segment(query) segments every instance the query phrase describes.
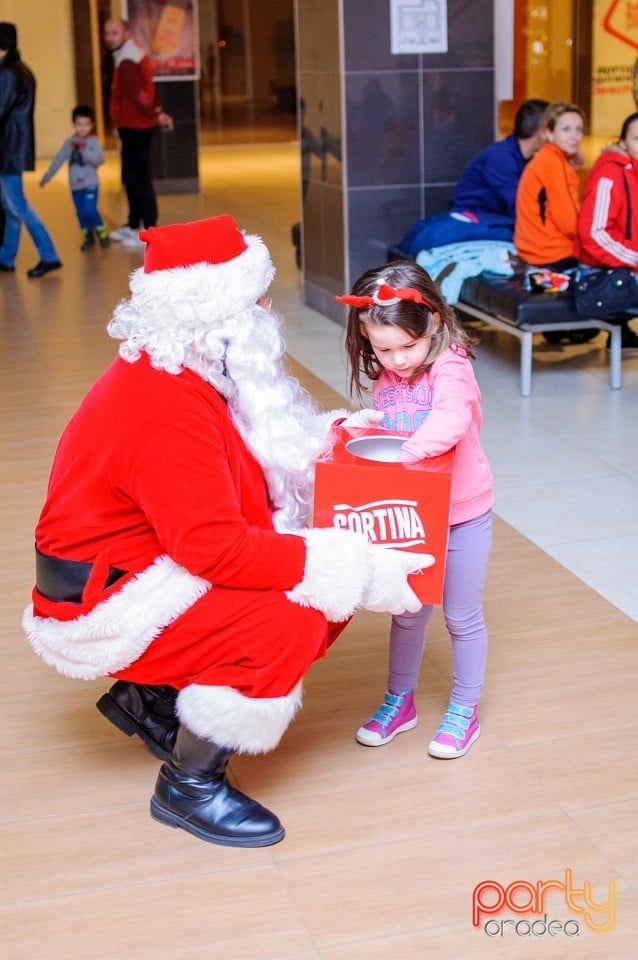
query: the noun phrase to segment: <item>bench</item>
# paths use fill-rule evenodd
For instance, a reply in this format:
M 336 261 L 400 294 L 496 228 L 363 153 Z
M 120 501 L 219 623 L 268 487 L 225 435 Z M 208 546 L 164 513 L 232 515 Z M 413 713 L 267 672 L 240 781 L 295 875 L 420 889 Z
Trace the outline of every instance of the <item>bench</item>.
M 458 301 L 452 304 L 457 312 L 513 335 L 521 341 L 520 364 L 520 393 L 524 398 L 531 395 L 533 337 L 535 333 L 546 334 L 549 342 L 556 342 L 551 335 L 563 332 L 569 335 L 573 342 L 585 342 L 602 329 L 610 333 L 609 361 L 610 365 L 610 387 L 615 390 L 621 388 L 622 328 L 609 320 L 581 318 L 576 312 L 571 291 L 561 293 L 535 292 L 525 288 L 525 265 L 517 258 L 512 258 L 514 274 L 508 277 L 486 272 L 463 280 Z M 388 249 L 388 262 L 399 259 L 414 259 L 399 246 L 393 246 Z M 575 336 L 578 331 L 583 335 L 580 339 Z M 443 276 L 433 278 L 440 283 Z
M 484 273 L 477 276 L 465 279 L 457 302 L 453 305 L 458 312 L 516 336 L 521 342 L 520 365 L 520 392 L 523 397 L 531 396 L 533 334 L 539 333 L 607 330 L 610 334 L 610 346 L 609 353 L 611 389 L 621 389 L 621 327 L 606 320 L 598 319 L 584 319 L 576 313 L 571 292 L 560 293 L 532 292 L 525 289 L 522 278 L 517 276 L 507 277 Z

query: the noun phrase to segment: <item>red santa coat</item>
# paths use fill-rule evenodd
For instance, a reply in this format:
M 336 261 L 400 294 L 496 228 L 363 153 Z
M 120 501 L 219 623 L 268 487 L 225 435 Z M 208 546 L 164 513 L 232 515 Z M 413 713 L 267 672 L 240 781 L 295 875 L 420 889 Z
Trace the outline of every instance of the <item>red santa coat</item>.
M 312 662 L 323 653 L 344 624 L 329 624 L 322 612 L 291 602 L 284 594 L 303 579 L 307 545 L 300 535 L 275 533 L 263 470 L 244 444 L 225 401 L 213 387 L 187 368 L 176 376 L 154 369 L 146 355 L 131 365 L 118 357 L 91 389 L 64 432 L 53 463 L 47 498 L 36 531 L 36 548 L 58 558 L 93 562 L 94 570 L 80 604 L 50 601 L 34 589 L 32 610 L 25 613 L 25 627 L 37 652 L 64 674 L 87 679 L 107 674 L 137 682 L 171 684 L 189 695 L 178 700 L 182 718 L 197 734 L 220 738 L 219 727 L 223 725 L 227 746 L 255 750 L 271 747 L 269 736 L 246 734 L 238 699 L 263 698 L 266 715 L 279 697 L 284 705 L 283 729 L 300 700 L 295 688 Z M 216 700 L 213 711 L 203 688 L 227 690 L 227 715 Z M 127 571 L 126 576 L 105 590 L 108 566 Z M 237 722 L 237 736 L 228 741 L 228 714 Z

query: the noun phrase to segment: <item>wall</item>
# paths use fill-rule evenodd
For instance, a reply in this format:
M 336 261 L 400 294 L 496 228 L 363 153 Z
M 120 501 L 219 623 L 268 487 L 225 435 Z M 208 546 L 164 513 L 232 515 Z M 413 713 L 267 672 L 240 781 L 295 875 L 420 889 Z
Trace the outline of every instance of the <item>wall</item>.
M 265 5 L 262 0 L 252 0 L 249 8 L 253 71 L 253 94 L 257 102 L 269 103 L 274 96 L 287 97 L 291 104 L 294 113 L 295 108 L 293 91 L 295 80 L 295 65 L 293 15 L 293 0 L 271 0 Z
M 386 0 L 296 0 L 299 92 L 307 108 L 302 118 L 303 240 L 304 292 L 306 303 L 340 322 L 344 313 L 333 299 L 366 269 L 386 261 L 388 246 L 399 241 L 415 220 L 445 209 L 459 174 L 472 156 L 495 138 L 493 0 L 448 0 L 448 52 L 437 54 L 392 54 L 390 50 L 390 3 Z
M 329 316 L 337 313 L 333 295 L 343 292 L 345 280 L 345 243 L 344 197 L 345 175 L 342 160 L 342 91 L 339 8 L 339 0 L 297 0 L 296 11 L 300 142 L 303 221 L 302 228 L 304 295 L 307 303 Z
M 593 35 L 591 125 L 591 131 L 594 135 L 612 138 L 617 137 L 624 119 L 638 107 L 638 73 L 634 73 L 638 64 L 638 5 L 632 0 L 620 0 L 615 4 L 594 0 Z

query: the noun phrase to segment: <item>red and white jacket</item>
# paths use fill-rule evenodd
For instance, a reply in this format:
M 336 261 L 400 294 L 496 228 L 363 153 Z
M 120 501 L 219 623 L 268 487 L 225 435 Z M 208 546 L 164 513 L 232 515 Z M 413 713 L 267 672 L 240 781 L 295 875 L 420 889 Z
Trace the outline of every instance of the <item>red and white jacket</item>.
M 590 265 L 611 267 L 626 266 L 638 273 L 638 162 L 616 148 L 611 148 L 604 151 L 594 164 L 584 187 L 583 200 L 578 222 L 579 248 L 578 255 L 581 260 Z
M 155 126 L 157 117 L 161 110 L 157 97 L 150 58 L 130 38 L 113 54 L 114 70 L 110 93 L 109 114 L 114 128 L 149 129 Z

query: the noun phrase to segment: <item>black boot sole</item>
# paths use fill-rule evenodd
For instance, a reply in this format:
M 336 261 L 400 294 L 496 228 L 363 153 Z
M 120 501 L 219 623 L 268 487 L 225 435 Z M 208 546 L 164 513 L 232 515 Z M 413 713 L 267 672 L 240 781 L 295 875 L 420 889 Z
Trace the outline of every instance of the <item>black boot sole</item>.
M 240 837 L 214 833 L 205 830 L 161 806 L 155 799 L 151 797 L 150 806 L 150 812 L 153 819 L 165 825 L 176 829 L 181 828 L 202 840 L 220 845 L 246 848 L 267 846 L 277 843 L 285 837 L 285 831 L 283 827 L 271 833 L 256 837 Z
M 149 736 L 143 727 L 135 722 L 130 716 L 120 709 L 109 693 L 105 693 L 96 703 L 97 709 L 115 726 L 126 735 L 130 737 L 136 735 L 140 738 L 155 757 L 162 760 L 170 759 L 170 752 L 164 748 Z

